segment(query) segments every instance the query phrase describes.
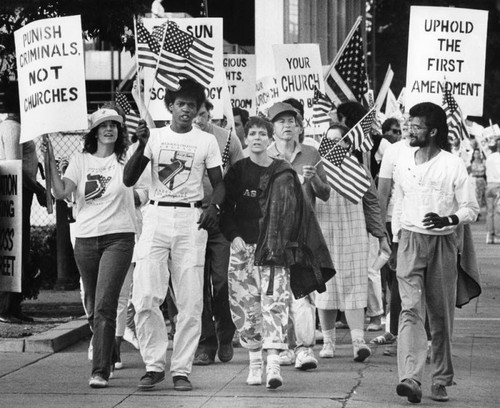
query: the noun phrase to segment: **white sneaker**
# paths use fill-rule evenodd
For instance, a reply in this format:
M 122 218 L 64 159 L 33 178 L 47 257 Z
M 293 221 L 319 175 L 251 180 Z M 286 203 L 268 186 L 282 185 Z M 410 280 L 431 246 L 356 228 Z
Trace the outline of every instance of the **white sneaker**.
M 266 387 L 269 389 L 275 389 L 279 387 L 283 384 L 283 380 L 280 374 L 280 365 L 275 365 L 271 364 L 271 365 L 268 364 L 266 372 L 267 381 L 266 382 Z
M 279 354 L 280 365 L 285 366 L 294 364 L 295 360 L 295 354 L 293 350 L 288 349 L 283 351 Z
M 263 363 L 261 362 L 259 363 L 250 363 L 249 369 L 249 373 L 246 382 L 249 385 L 261 385 L 262 383 L 263 367 Z
M 371 350 L 366 344 L 364 339 L 356 339 L 352 341 L 354 357 L 354 361 L 358 362 L 362 362 L 368 358 L 371 354 Z
M 94 375 L 90 378 L 89 382 L 89 386 L 92 388 L 106 388 L 108 385 L 108 380 L 107 382 L 104 378 L 99 375 Z
M 317 368 L 318 362 L 314 355 L 312 348 L 303 348 L 296 354 L 295 368 L 302 370 L 308 370 Z
M 121 362 L 115 362 L 114 367 L 117 370 L 123 369 L 124 365 L 123 367 L 123 362 L 119 361 Z
M 323 345 L 322 349 L 319 353 L 319 357 L 322 358 L 333 358 L 335 355 L 335 344 L 332 342 L 324 342 Z
M 138 340 L 134 331 L 133 331 L 128 327 L 126 327 L 124 332 L 123 339 L 128 342 L 134 346 L 134 348 L 139 349 L 139 345 Z

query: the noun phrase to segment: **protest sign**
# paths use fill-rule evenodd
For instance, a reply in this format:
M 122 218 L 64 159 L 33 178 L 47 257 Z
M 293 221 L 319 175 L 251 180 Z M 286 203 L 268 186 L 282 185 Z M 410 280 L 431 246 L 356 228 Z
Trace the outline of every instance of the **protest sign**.
M 261 112 L 263 115 L 267 115 L 267 111 L 274 103 L 279 101 L 280 99 L 279 91 L 276 76 L 265 76 L 256 81 L 256 104 L 257 112 Z
M 225 71 L 223 69 L 223 22 L 222 18 L 174 18 L 170 19 L 162 18 L 146 18 L 141 21 L 150 33 L 158 26 L 169 21 L 176 23 L 179 29 L 202 41 L 213 48 L 213 62 L 215 69 L 214 76 L 210 84 L 206 89 L 207 98 L 213 103 L 214 107 L 212 114 L 213 118 L 218 119 L 222 119 L 223 115 L 223 91 Z M 155 70 L 152 68 L 144 68 L 145 101 L 148 105 L 148 90 L 150 93 L 150 100 L 148 108 L 153 120 L 158 121 L 171 119 L 170 113 L 166 108 L 164 103 L 165 93 L 165 87 L 158 83 L 154 78 Z
M 2 160 L 0 163 L 0 287 L 2 291 L 11 292 L 21 292 L 22 244 L 22 160 Z
M 243 54 L 225 54 L 223 60 L 223 65 L 225 70 L 231 102 L 233 108 L 241 108 L 247 110 L 251 116 L 256 114 L 255 94 L 256 88 L 256 60 L 255 55 Z
M 459 8 L 411 6 L 406 86 L 406 99 L 405 108 L 408 109 L 417 103 L 427 101 L 442 105 L 444 85 L 448 88 L 465 115 L 482 116 L 483 110 L 485 66 L 487 26 L 488 11 Z
M 281 100 L 292 97 L 301 101 L 304 107 L 304 120 L 305 132 L 313 135 L 315 126 L 312 121 L 313 115 L 313 101 L 315 87 L 324 93 L 323 67 L 322 67 L 319 48 L 319 44 L 285 44 L 283 45 L 273 45 L 274 58 L 279 95 Z M 327 127 L 326 123 L 318 126 Z
M 21 114 L 21 142 L 25 142 L 43 134 L 60 131 L 88 129 L 84 63 L 84 57 L 80 16 L 68 16 L 35 21 L 21 28 L 14 33 L 15 41 Z

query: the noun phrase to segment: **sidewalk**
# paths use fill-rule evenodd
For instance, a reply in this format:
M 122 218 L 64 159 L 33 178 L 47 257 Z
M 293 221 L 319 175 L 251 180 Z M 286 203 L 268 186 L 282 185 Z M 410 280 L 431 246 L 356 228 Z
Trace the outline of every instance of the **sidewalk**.
M 0 407 L 118 407 L 122 408 L 141 407 L 199 407 L 214 408 L 237 407 L 362 407 L 389 407 L 410 406 L 406 399 L 396 395 L 397 373 L 396 358 L 382 356 L 383 346 L 373 350 L 373 356 L 365 363 L 354 363 L 348 330 L 338 330 L 337 353 L 335 359 L 320 359 L 318 369 L 310 372 L 302 372 L 290 367 L 282 367 L 284 386 L 274 391 L 269 391 L 263 386 L 246 386 L 245 381 L 247 374 L 246 352 L 240 348 L 235 349 L 235 357 L 230 363 L 194 368 L 190 377 L 195 390 L 185 393 L 176 392 L 169 377 L 152 392 L 137 391 L 136 384 L 145 371 L 140 354 L 126 342 L 121 353 L 125 368 L 116 372 L 107 389 L 92 390 L 87 385 L 91 365 L 87 360 L 88 337 L 57 353 L 0 353 Z M 430 399 L 430 366 L 423 387 L 424 396 L 419 406 L 446 406 L 456 408 L 474 407 L 483 408 L 500 406 L 500 395 L 496 392 L 500 370 L 500 357 L 497 351 L 500 344 L 500 317 L 498 313 L 500 290 L 500 246 L 486 245 L 484 241 L 484 222 L 473 226 L 476 248 L 482 271 L 483 294 L 461 310 L 456 309 L 454 355 L 457 386 L 448 388 L 450 402 L 441 404 Z M 381 333 L 367 333 L 368 340 Z M 317 355 L 320 348 L 319 344 L 315 349 Z

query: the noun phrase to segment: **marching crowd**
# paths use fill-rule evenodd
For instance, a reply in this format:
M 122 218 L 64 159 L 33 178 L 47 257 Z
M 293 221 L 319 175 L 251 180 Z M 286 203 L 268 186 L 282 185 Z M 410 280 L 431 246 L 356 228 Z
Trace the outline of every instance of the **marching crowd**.
M 304 135 L 302 104 L 293 98 L 271 105 L 266 118 L 235 109 L 236 132 L 224 129 L 211 120 L 212 104 L 206 98 L 203 86 L 191 80 L 181 80 L 179 90 L 166 92 L 165 107 L 172 114 L 170 124 L 160 128 L 141 120 L 135 135 L 128 135 L 122 111 L 111 103 L 91 114 L 90 130 L 85 136 L 82 151 L 74 154 L 63 174 L 59 173 L 50 141 L 42 143 L 42 151 L 49 155 L 53 197 L 76 201 L 75 222 L 72 227 L 75 257 L 81 277 L 84 305 L 93 334 L 89 356 L 93 362 L 89 384 L 93 388 L 106 388 L 114 369 L 123 368 L 119 346 L 127 330 L 140 351 L 146 369 L 137 386 L 141 389 L 151 389 L 164 380 L 168 362 L 175 390 L 188 392 L 193 387 L 189 379 L 193 365 L 210 365 L 218 358 L 223 364 L 232 360 L 234 336 L 248 352 L 249 366 L 247 384 L 276 389 L 284 384 L 280 366 L 290 364 L 301 370 L 314 370 L 319 364 L 314 351 L 318 329 L 324 341 L 318 358 L 334 358 L 337 327 L 345 320 L 350 330 L 354 360 L 361 363 L 370 357 L 372 345 L 386 345 L 384 354 L 397 355 L 399 383 L 395 392 L 414 403 L 421 402 L 424 367 L 429 353 L 432 365 L 432 399 L 448 401 L 446 387 L 453 385 L 451 346 L 454 310 L 479 294 L 478 275 L 468 224 L 476 221 L 483 203 L 487 205 L 487 243 L 500 243 L 500 138 L 485 162 L 477 148 L 467 162 L 449 144 L 446 113 L 434 103 L 417 103 L 403 122 L 393 118 L 387 120 L 380 135 L 374 133 L 372 153 L 357 158 L 367 170 L 371 184 L 357 205 L 329 185 L 316 140 Z M 333 148 L 353 149 L 345 135 L 368 113 L 361 104 L 350 102 L 338 106 L 325 136 Z M 367 330 L 382 331 L 381 320 L 386 319 L 387 332 L 365 343 L 365 319 L 370 321 Z M 5 141 L 10 121 L 17 120 L 13 115 L 0 124 L 0 140 Z M 165 309 L 174 331 L 168 333 L 164 313 Z M 167 347 L 172 337 L 174 350 L 167 361 Z

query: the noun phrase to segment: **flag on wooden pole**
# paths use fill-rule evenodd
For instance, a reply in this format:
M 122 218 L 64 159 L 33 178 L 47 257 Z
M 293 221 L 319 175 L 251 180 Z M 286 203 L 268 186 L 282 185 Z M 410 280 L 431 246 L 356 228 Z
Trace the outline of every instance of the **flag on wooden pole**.
M 326 93 L 336 105 L 349 101 L 357 101 L 363 104 L 364 96 L 368 90 L 368 81 L 366 71 L 364 49 L 360 23 L 363 18 L 359 16 L 336 56 L 325 77 L 325 83 Z
M 468 133 L 462 113 L 460 108 L 456 101 L 451 93 L 450 89 L 446 86 L 444 86 L 443 99 L 443 108 L 446 113 L 447 117 L 447 121 L 449 130 L 449 135 L 453 135 L 460 140 L 469 139 L 470 137 Z

